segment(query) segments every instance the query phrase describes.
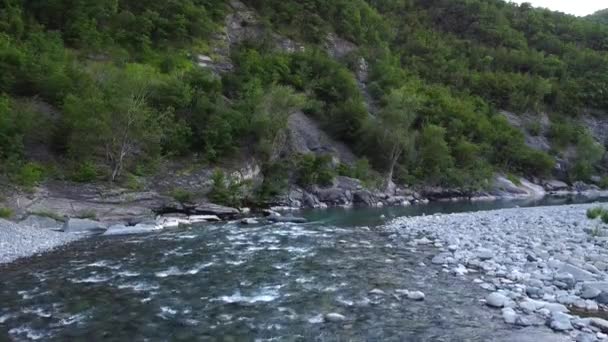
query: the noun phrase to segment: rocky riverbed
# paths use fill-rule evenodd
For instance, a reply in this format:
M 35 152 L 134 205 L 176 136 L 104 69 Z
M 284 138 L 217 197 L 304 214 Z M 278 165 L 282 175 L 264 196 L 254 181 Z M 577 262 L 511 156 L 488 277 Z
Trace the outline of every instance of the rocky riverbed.
M 608 321 L 604 320 L 608 303 L 608 230 L 586 217 L 586 210 L 594 206 L 586 205 L 505 209 L 483 212 L 398 218 L 386 227 L 397 234 L 399 240 L 405 238 L 411 246 L 435 246 L 438 250 L 431 263 L 443 266 L 443 271 L 456 277 L 468 279 L 487 291 L 487 297 L 478 299 L 490 308 L 499 312 L 506 323 L 516 326 L 547 326 L 560 335 L 579 341 L 608 340 Z

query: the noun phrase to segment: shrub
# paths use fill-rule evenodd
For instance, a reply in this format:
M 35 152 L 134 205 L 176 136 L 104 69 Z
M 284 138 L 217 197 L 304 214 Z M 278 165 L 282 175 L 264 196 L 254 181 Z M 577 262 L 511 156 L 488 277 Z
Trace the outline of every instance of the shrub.
M 602 189 L 608 189 L 608 176 L 604 176 L 606 177 L 603 177 L 599 185 Z
M 263 170 L 264 179 L 259 189 L 257 189 L 257 194 L 258 200 L 263 202 L 281 194 L 289 187 L 289 171 L 292 165 L 288 162 L 273 162 L 264 165 Z
M 317 156 L 313 154 L 305 155 L 300 158 L 297 163 L 297 183 L 301 186 L 305 187 L 313 185 L 328 186 L 332 184 L 336 174 L 336 170 L 331 166 L 331 156 L 327 155 L 321 156 Z
M 608 211 L 606 211 L 604 210 L 601 215 L 601 220 L 604 224 L 608 224 Z
M 11 217 L 13 215 L 13 211 L 11 209 L 7 208 L 0 208 L 0 218 L 6 218 L 4 219 Z
M 143 189 L 144 188 L 144 184 L 142 183 L 138 177 L 132 174 L 128 174 L 126 177 L 124 185 L 129 189 L 134 191 L 138 191 Z
M 212 188 L 208 195 L 209 199 L 213 202 L 218 204 L 232 206 L 240 206 L 244 199 L 244 188 L 247 184 L 231 177 L 226 177 L 224 173 L 220 170 L 216 170 L 212 177 Z
M 65 220 L 65 218 L 59 214 L 48 211 L 38 211 L 34 212 L 31 212 L 32 215 L 43 217 L 47 217 L 55 220 L 58 221 L 64 222 Z
M 595 207 L 587 210 L 587 214 L 586 212 L 588 218 L 593 220 L 603 215 L 604 211 L 603 208 L 599 207 Z
M 95 164 L 89 161 L 86 161 L 79 164 L 71 175 L 71 179 L 76 182 L 83 183 L 91 182 L 95 181 L 98 177 L 98 172 L 97 168 Z
M 187 203 L 192 202 L 194 196 L 193 193 L 183 189 L 177 188 L 176 188 L 172 190 L 170 195 L 177 201 L 181 203 Z
M 507 179 L 517 186 L 521 185 L 521 179 L 517 176 L 511 173 L 510 172 L 507 176 Z
M 43 176 L 43 169 L 38 163 L 29 162 L 22 166 L 19 170 L 15 177 L 16 182 L 20 185 L 30 188 L 38 184 L 42 180 Z
M 212 176 L 212 188 L 208 195 L 209 199 L 213 202 L 220 204 L 224 204 L 230 201 L 230 196 L 228 190 L 228 186 L 226 178 L 224 174 L 221 170 L 216 170 Z

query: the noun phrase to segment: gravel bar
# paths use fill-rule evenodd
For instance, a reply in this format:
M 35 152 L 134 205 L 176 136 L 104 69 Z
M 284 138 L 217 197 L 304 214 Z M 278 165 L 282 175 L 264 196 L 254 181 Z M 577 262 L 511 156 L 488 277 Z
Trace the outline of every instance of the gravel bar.
M 500 310 L 505 322 L 521 327 L 546 325 L 556 333 L 556 338 L 567 337 L 575 341 L 608 341 L 608 324 L 606 313 L 608 302 L 608 230 L 606 225 L 586 217 L 586 210 L 598 204 L 505 209 L 479 212 L 399 218 L 386 225 L 388 229 L 412 246 L 433 245 L 439 250 L 431 262 L 457 277 L 466 278 L 489 292 L 486 298 L 480 298 L 480 305 L 486 305 L 489 310 Z
M 31 227 L 17 224 L 0 218 L 0 264 L 12 262 L 20 258 L 31 256 L 51 250 L 82 238 L 85 236 L 53 231 L 48 229 Z

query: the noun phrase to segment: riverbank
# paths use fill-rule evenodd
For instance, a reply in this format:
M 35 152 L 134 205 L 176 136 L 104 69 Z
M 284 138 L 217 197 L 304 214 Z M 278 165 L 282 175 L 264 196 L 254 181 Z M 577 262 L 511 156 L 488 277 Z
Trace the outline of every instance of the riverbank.
M 586 210 L 595 206 L 591 204 L 548 207 L 505 209 L 481 212 L 397 218 L 385 227 L 391 231 L 396 232 L 398 241 L 404 239 L 412 246 L 433 245 L 438 248 L 437 255 L 431 260 L 433 264 L 442 265 L 444 271 L 468 279 L 487 291 L 488 297 L 479 299 L 491 307 L 500 310 L 505 322 L 519 326 L 546 325 L 558 333 L 567 334 L 577 341 L 607 340 L 608 322 L 597 317 L 605 317 L 608 301 L 608 230 L 603 228 L 596 229 L 598 224 L 586 218 Z M 582 318 L 573 313 L 583 310 L 588 318 Z

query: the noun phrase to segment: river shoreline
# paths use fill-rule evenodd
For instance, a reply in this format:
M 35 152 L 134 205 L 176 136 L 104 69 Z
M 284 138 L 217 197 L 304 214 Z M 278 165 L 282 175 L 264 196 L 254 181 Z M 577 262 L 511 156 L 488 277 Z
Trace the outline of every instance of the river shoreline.
M 13 262 L 19 259 L 51 251 L 57 248 L 65 246 L 75 241 L 88 238 L 92 234 L 80 233 L 68 233 L 60 231 L 63 223 L 52 218 L 30 215 L 34 220 L 27 219 L 18 223 L 11 221 L 0 219 L 0 266 Z M 188 224 L 188 217 L 174 216 L 169 216 L 169 223 L 167 217 L 156 217 L 155 225 L 148 225 L 142 224 L 142 229 L 132 229 L 136 226 L 114 225 L 118 230 L 125 229 L 125 234 L 140 233 L 164 229 L 168 227 L 176 227 L 181 224 Z M 540 199 L 533 197 L 511 196 L 513 197 L 455 198 L 431 201 L 430 205 L 442 203 L 484 203 L 489 204 L 502 202 L 507 203 L 518 203 L 515 201 L 536 201 Z M 275 209 L 287 211 L 291 214 L 301 212 L 301 208 L 275 208 Z M 558 196 L 549 196 L 545 197 L 559 200 L 570 198 L 565 193 Z M 416 205 L 420 207 L 428 207 L 430 202 L 423 202 Z M 250 214 L 242 213 L 241 217 L 254 217 Z M 113 223 L 109 222 L 104 226 L 111 227 Z M 358 210 L 354 207 L 344 207 L 348 209 Z M 394 208 L 402 208 L 402 206 Z
M 565 334 L 577 341 L 608 340 L 606 321 L 601 319 L 608 307 L 608 229 L 602 228 L 596 229 L 599 223 L 586 219 L 586 211 L 595 204 L 570 205 L 492 210 L 492 211 L 398 218 L 385 227 L 395 233 L 398 239 L 405 239 L 413 246 L 436 246 L 438 252 L 431 262 L 454 276 L 467 279 L 487 290 L 488 297 L 479 299 L 495 310 L 500 310 L 505 322 L 518 326 L 548 326 L 561 335 Z M 581 318 L 572 312 L 586 310 L 588 318 Z

